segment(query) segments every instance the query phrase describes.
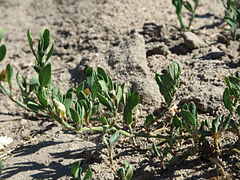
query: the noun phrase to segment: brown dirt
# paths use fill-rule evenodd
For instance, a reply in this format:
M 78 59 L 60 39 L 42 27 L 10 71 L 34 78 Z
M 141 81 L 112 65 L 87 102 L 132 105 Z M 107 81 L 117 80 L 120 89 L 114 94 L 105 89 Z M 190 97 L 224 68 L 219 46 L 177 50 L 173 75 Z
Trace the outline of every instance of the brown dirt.
M 5 32 L 4 42 L 8 49 L 7 56 L 5 62 L 11 64 L 22 73 L 31 73 L 31 67 L 33 59 L 26 40 L 26 31 L 31 28 L 34 38 L 46 28 L 50 29 L 56 45 L 56 51 L 51 61 L 54 68 L 54 82 L 64 90 L 76 83 L 81 81 L 83 70 L 86 65 L 100 66 L 107 70 L 117 82 L 124 82 L 136 89 L 141 91 L 142 97 L 142 120 L 146 113 L 159 108 L 163 99 L 160 95 L 157 85 L 154 80 L 154 73 L 160 73 L 172 61 L 178 61 L 182 68 L 181 85 L 176 102 L 181 104 L 192 100 L 196 103 L 201 117 L 210 119 L 214 116 L 224 111 L 221 101 L 224 85 L 222 76 L 236 71 L 239 66 L 239 41 L 228 41 L 225 35 L 223 18 L 224 11 L 220 0 L 202 0 L 192 30 L 205 44 L 193 49 L 187 46 L 182 35 L 176 27 L 179 27 L 174 10 L 170 0 L 122 0 L 118 1 L 104 0 L 44 0 L 40 1 L 34 0 L 16 0 L 12 1 L 0 0 L 0 26 Z M 82 159 L 94 169 L 94 179 L 115 179 L 114 174 L 109 165 L 106 149 L 102 145 L 96 135 L 84 134 L 78 134 L 64 130 L 59 125 L 47 120 L 37 118 L 31 114 L 27 114 L 0 93 L 0 135 L 5 135 L 15 140 L 6 150 L 16 149 L 4 158 L 4 169 L 2 177 L 8 179 L 70 179 L 69 172 L 70 166 L 73 162 Z M 177 164 L 163 172 L 154 172 L 159 166 L 159 161 L 153 158 L 150 152 L 136 152 L 128 145 L 120 145 L 115 159 L 117 167 L 127 159 L 135 167 L 134 179 L 204 179 L 217 176 L 216 167 L 209 162 L 193 157 Z M 235 179 L 239 179 L 240 175 L 231 162 L 239 161 L 236 156 L 223 158 L 227 172 Z M 221 139 L 226 146 L 234 142 L 234 137 L 230 134 Z M 100 158 L 89 156 L 89 154 L 97 154 L 101 152 Z M 0 69 L 4 68 L 5 64 L 1 62 Z

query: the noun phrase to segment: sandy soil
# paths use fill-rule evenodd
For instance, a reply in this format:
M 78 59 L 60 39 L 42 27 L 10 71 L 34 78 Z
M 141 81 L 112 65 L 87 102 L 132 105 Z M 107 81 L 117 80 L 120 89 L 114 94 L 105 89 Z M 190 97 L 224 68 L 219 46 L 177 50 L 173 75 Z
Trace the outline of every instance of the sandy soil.
M 180 105 L 184 102 L 194 101 L 197 105 L 201 118 L 210 118 L 223 112 L 222 94 L 225 87 L 222 76 L 236 71 L 239 66 L 239 41 L 228 41 L 223 20 L 224 10 L 220 0 L 207 1 L 203 0 L 197 12 L 196 20 L 193 24 L 193 32 L 202 43 L 197 44 L 194 48 L 186 42 L 177 28 L 179 26 L 170 0 L 122 0 L 116 1 L 112 0 L 44 0 L 40 1 L 34 0 L 0 0 L 0 26 L 5 32 L 4 42 L 8 49 L 5 62 L 11 64 L 22 73 L 31 73 L 32 63 L 34 59 L 29 49 L 26 36 L 27 29 L 31 29 L 34 38 L 46 28 L 50 29 L 52 37 L 56 45 L 56 51 L 51 61 L 54 69 L 54 83 L 60 86 L 64 90 L 81 81 L 84 68 L 88 65 L 95 67 L 100 66 L 107 70 L 118 83 L 128 83 L 131 87 L 141 91 L 142 101 L 142 118 L 148 112 L 158 109 L 163 101 L 154 78 L 155 73 L 160 73 L 170 62 L 175 61 L 179 62 L 182 68 L 181 83 L 176 102 Z M 3 158 L 4 168 L 2 178 L 15 180 L 24 179 L 70 179 L 69 170 L 72 163 L 78 160 L 82 159 L 94 169 L 94 179 L 115 179 L 114 173 L 109 166 L 106 150 L 99 141 L 96 135 L 84 134 L 78 134 L 64 130 L 57 124 L 48 120 L 38 118 L 25 112 L 0 94 L 0 135 L 5 135 L 15 140 L 5 151 L 16 149 Z M 206 179 L 217 175 L 214 165 L 197 157 L 193 157 L 177 164 L 163 172 L 157 173 L 153 170 L 159 166 L 158 161 L 153 158 L 150 152 L 135 152 L 127 145 L 121 145 L 115 158 L 116 166 L 128 159 L 135 169 L 134 179 Z M 224 161 L 226 171 L 231 175 L 232 179 L 239 179 L 240 175 L 233 162 L 240 161 L 234 157 L 225 157 Z M 223 145 L 234 143 L 234 138 L 230 134 L 222 139 Z M 101 152 L 101 159 L 89 156 L 89 154 L 97 154 Z M 1 62 L 0 69 L 4 68 L 5 64 Z

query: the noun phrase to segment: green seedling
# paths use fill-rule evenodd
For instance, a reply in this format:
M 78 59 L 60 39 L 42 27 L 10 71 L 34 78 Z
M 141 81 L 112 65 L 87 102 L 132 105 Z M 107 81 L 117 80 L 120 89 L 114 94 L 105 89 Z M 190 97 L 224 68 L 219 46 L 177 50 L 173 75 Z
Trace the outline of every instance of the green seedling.
M 47 29 L 46 28 L 44 32 L 41 36 L 40 34 L 40 38 L 38 41 L 38 45 L 37 50 L 34 50 L 32 36 L 31 38 L 30 30 L 27 31 L 27 35 L 30 48 L 32 52 L 35 57 L 35 64 L 34 69 L 38 72 L 40 72 L 41 71 L 43 67 L 45 67 L 49 59 L 52 55 L 54 51 L 54 44 L 50 39 L 50 31 Z M 52 44 L 50 50 L 49 47 L 50 43 Z M 49 52 L 48 50 L 49 48 Z
M 216 149 L 218 150 L 219 148 L 219 139 L 221 136 L 227 129 L 229 125 L 231 120 L 231 116 L 230 115 L 225 118 L 224 116 L 218 117 L 215 118 L 212 122 L 212 126 L 210 130 L 212 134 L 212 136 L 214 140 L 214 144 Z M 209 124 L 208 122 L 207 124 Z
M 199 5 L 200 0 L 192 0 L 193 5 L 189 2 L 191 1 L 183 0 L 172 0 L 172 4 L 175 6 L 176 10 L 177 17 L 181 27 L 181 31 L 189 31 L 193 22 L 195 18 L 196 11 Z M 184 8 L 190 13 L 190 17 L 189 21 L 187 25 L 186 24 L 184 21 L 183 12 L 183 8 Z
M 240 22 L 240 12 L 237 7 L 237 1 L 235 0 L 226 0 L 228 1 L 222 0 L 225 10 L 225 15 L 224 19 L 225 21 L 228 25 L 230 27 L 231 35 L 234 41 L 235 39 L 236 41 L 237 35 L 237 29 L 239 28 Z
M 134 170 L 132 165 L 130 163 L 126 162 L 125 161 L 124 167 L 119 168 L 116 172 L 117 176 L 122 180 L 130 180 L 132 179 Z
M 84 170 L 80 165 L 81 165 L 81 161 L 77 161 L 79 162 L 76 162 L 73 164 L 71 168 L 70 173 L 74 180 L 89 180 L 93 179 L 93 173 L 90 167 L 88 167 L 88 168 Z
M 165 168 L 165 165 L 164 160 L 167 156 L 169 152 L 170 148 L 169 150 L 169 147 L 165 147 L 164 149 L 160 151 L 157 147 L 155 143 L 153 143 L 152 148 L 153 152 L 160 160 L 160 166 L 161 168 Z
M 108 151 L 109 160 L 111 165 L 113 165 L 113 154 L 114 148 L 117 143 L 119 140 L 121 136 L 121 133 L 118 131 L 115 132 L 115 133 L 108 138 L 108 136 L 107 138 L 105 134 L 103 137 L 103 141 L 107 147 Z
M 176 62 L 174 62 L 168 66 L 168 69 L 166 73 L 161 75 L 157 74 L 156 73 L 155 79 L 159 87 L 160 92 L 163 96 L 165 100 L 166 107 L 169 108 L 171 105 L 175 97 L 175 94 L 177 89 L 180 85 L 180 72 L 181 72 L 179 64 Z

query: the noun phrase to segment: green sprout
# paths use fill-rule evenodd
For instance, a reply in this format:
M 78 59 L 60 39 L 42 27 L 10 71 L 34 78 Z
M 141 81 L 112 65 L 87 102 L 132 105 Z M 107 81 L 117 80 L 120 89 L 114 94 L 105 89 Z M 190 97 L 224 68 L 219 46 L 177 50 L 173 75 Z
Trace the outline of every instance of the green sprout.
M 170 107 L 175 97 L 176 91 L 177 89 L 180 85 L 180 67 L 178 63 L 176 62 L 174 62 L 168 66 L 168 71 L 162 75 L 156 74 L 155 79 L 159 87 L 159 89 L 165 100 L 165 103 L 168 109 Z
M 235 0 L 227 0 L 227 2 L 224 1 L 226 0 L 222 0 L 223 6 L 224 4 L 225 11 L 225 15 L 224 19 L 230 28 L 232 38 L 234 39 L 232 40 L 236 40 L 237 36 L 237 29 L 239 28 L 240 22 L 240 12 L 237 7 L 237 1 Z
M 113 151 L 115 146 L 119 140 L 121 136 L 121 133 L 118 131 L 115 132 L 115 133 L 108 138 L 105 136 L 107 135 L 103 136 L 103 142 L 106 144 L 108 151 L 109 160 L 111 165 L 113 165 Z
M 77 161 L 79 162 L 75 162 L 71 167 L 70 173 L 74 180 L 89 180 L 93 179 L 93 173 L 90 167 L 88 167 L 88 168 L 84 170 L 80 165 L 81 165 L 81 161 Z
M 124 167 L 119 168 L 116 172 L 118 177 L 122 180 L 131 180 L 133 176 L 133 171 L 134 171 L 133 167 L 130 163 L 126 162 L 125 161 Z
M 193 0 L 193 6 L 189 1 L 185 0 L 172 0 L 172 4 L 175 6 L 176 10 L 177 17 L 181 27 L 181 31 L 189 31 L 193 22 L 195 18 L 196 11 L 199 5 L 200 0 Z M 183 12 L 183 6 L 190 14 L 190 18 L 188 24 L 186 25 L 184 21 Z

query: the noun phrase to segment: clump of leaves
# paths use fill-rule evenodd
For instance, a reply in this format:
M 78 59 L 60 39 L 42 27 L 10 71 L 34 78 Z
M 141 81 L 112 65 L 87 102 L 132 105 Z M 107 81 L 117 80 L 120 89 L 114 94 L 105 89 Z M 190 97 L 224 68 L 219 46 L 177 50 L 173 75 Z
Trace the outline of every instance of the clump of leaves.
M 133 171 L 134 171 L 133 167 L 130 163 L 126 162 L 125 161 L 124 167 L 119 168 L 116 173 L 117 173 L 117 176 L 122 180 L 131 180 L 133 176 Z
M 189 31 L 193 22 L 195 18 L 196 11 L 199 5 L 200 0 L 192 0 L 192 2 L 187 0 L 172 0 L 172 4 L 175 6 L 176 10 L 177 17 L 181 27 L 181 31 Z M 183 8 L 184 8 L 190 13 L 190 17 L 188 21 L 188 23 L 187 24 L 184 20 L 183 12 Z
M 230 28 L 232 38 L 234 39 L 232 40 L 236 40 L 237 36 L 237 29 L 239 28 L 240 22 L 240 12 L 237 7 L 238 7 L 237 1 L 235 0 L 226 0 L 228 1 L 222 0 L 223 6 L 224 4 L 225 11 L 225 15 L 224 19 Z
M 93 179 L 93 173 L 91 168 L 89 167 L 85 169 L 84 170 L 81 166 L 81 161 L 77 161 L 79 162 L 75 162 L 72 166 L 70 172 L 70 173 L 74 180 L 89 180 Z
M 194 102 L 185 103 L 180 110 L 174 103 L 176 92 L 180 85 L 180 65 L 176 62 L 171 63 L 168 67 L 166 72 L 160 75 L 156 74 L 155 79 L 159 87 L 160 92 L 163 96 L 165 101 L 163 115 L 157 117 L 152 114 L 148 115 L 144 123 L 144 129 L 136 128 L 137 120 L 137 112 L 140 101 L 140 93 L 132 91 L 123 84 L 114 83 L 111 77 L 107 74 L 105 70 L 99 67 L 95 70 L 89 66 L 85 71 L 86 79 L 74 87 L 69 88 L 65 93 L 61 92 L 60 88 L 52 83 L 52 68 L 49 60 L 54 50 L 54 45 L 50 38 L 50 32 L 46 29 L 40 36 L 37 47 L 37 51 L 34 50 L 32 37 L 29 31 L 27 35 L 30 47 L 35 58 L 35 63 L 34 67 L 35 73 L 30 77 L 24 76 L 17 72 L 16 77 L 18 86 L 20 90 L 20 98 L 14 98 L 12 91 L 12 81 L 13 69 L 9 64 L 6 69 L 6 77 L 1 80 L 0 88 L 4 94 L 8 96 L 11 100 L 22 107 L 26 110 L 56 121 L 66 128 L 77 132 L 88 131 L 100 132 L 107 147 L 109 154 L 110 165 L 113 165 L 113 151 L 122 136 L 128 137 L 135 146 L 138 137 L 154 140 L 154 144 L 151 147 L 155 155 L 160 159 L 160 163 L 162 168 L 175 162 L 182 158 L 186 159 L 190 155 L 202 154 L 204 147 L 210 149 L 206 144 L 210 144 L 206 137 L 212 137 L 214 141 L 214 148 L 212 151 L 216 152 L 219 157 L 222 151 L 219 140 L 226 131 L 231 131 L 240 139 L 239 131 L 240 123 L 240 105 L 239 101 L 240 91 L 240 73 L 237 72 L 225 78 L 227 87 L 223 94 L 223 102 L 225 106 L 229 111 L 229 114 L 217 117 L 212 123 L 207 120 L 201 121 L 198 119 L 197 108 Z M 78 162 L 72 169 L 72 175 L 76 178 L 92 177 L 90 170 L 87 170 L 85 175 L 81 177 L 83 171 Z M 119 172 L 121 178 L 126 179 L 132 177 L 132 166 L 127 164 Z M 192 146 L 185 151 L 178 152 L 177 147 L 183 142 L 191 142 Z M 239 142 L 231 151 L 237 153 L 239 152 Z M 169 154 L 173 157 L 169 163 L 165 163 L 165 159 Z M 168 121 L 165 121 L 163 117 L 168 117 Z M 210 152 L 209 159 L 213 159 Z M 139 128 L 143 124 L 138 124 Z

